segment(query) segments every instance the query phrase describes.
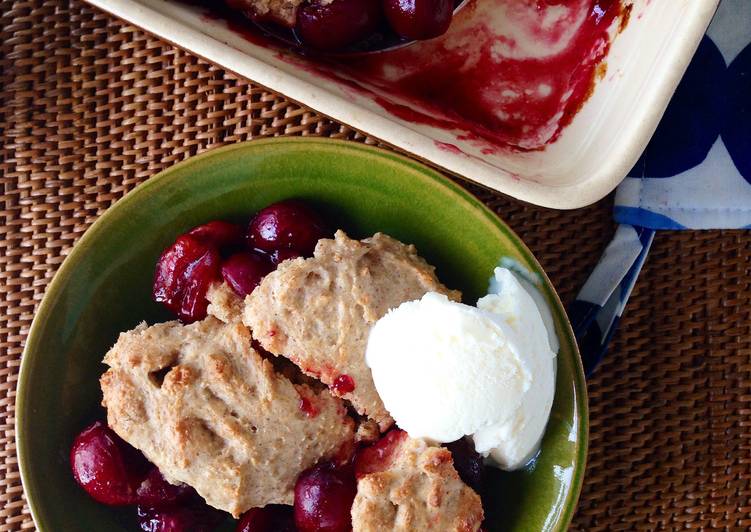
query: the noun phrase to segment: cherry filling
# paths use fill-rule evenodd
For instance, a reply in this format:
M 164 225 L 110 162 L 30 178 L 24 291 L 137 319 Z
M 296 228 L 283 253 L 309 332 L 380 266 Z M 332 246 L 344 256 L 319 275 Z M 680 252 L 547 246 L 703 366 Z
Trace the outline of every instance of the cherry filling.
M 334 381 L 331 387 L 336 394 L 341 395 L 351 392 L 355 390 L 355 382 L 350 376 L 345 374 L 340 374 Z
M 92 498 L 101 503 L 114 506 L 134 504 L 137 498 L 137 491 L 142 482 L 145 460 L 132 448 L 103 423 L 98 421 L 82 431 L 74 440 L 70 455 L 71 466 L 74 479 Z
M 192 236 L 202 241 L 220 248 L 234 246 L 240 246 L 244 244 L 245 237 L 243 227 L 239 225 L 223 221 L 212 221 L 195 228 L 188 232 L 188 235 Z
M 310 399 L 306 397 L 301 397 L 299 403 L 299 409 L 305 413 L 307 417 L 312 418 L 316 417 L 319 413 L 319 411 Z
M 126 443 L 101 421 L 97 421 L 82 431 L 75 439 L 70 452 L 71 467 L 74 479 L 97 502 L 113 506 L 138 505 L 138 520 L 140 528 L 147 532 L 207 532 L 212 530 L 226 517 L 224 513 L 209 507 L 192 488 L 186 485 L 173 485 L 167 482 L 157 467 L 149 463 L 138 450 Z
M 257 213 L 248 226 L 247 238 L 250 245 L 258 249 L 270 252 L 285 249 L 293 250 L 302 256 L 311 256 L 318 240 L 330 235 L 329 231 L 320 216 L 302 202 L 297 200 L 285 200 L 268 206 Z
M 166 307 L 186 324 L 204 319 L 207 314 L 208 303 L 206 295 L 211 284 L 223 278 L 241 298 L 251 293 L 267 274 L 283 261 L 312 254 L 318 240 L 330 234 L 320 216 L 302 202 L 295 200 L 286 200 L 268 206 L 260 211 L 251 221 L 246 231 L 242 226 L 224 221 L 212 221 L 196 227 L 177 238 L 173 244 L 162 252 L 156 266 L 152 290 L 153 299 Z
M 482 456 L 476 452 L 473 444 L 465 438 L 455 441 L 444 445 L 451 453 L 453 458 L 454 466 L 463 482 L 480 494 L 483 486 L 485 468 Z
M 389 468 L 393 460 L 395 453 L 407 437 L 407 433 L 400 429 L 393 429 L 374 444 L 359 450 L 355 456 L 354 465 L 355 476 L 359 479 L 368 474 L 384 471 Z
M 269 257 L 260 253 L 251 251 L 242 251 L 232 255 L 223 262 L 221 268 L 221 273 L 223 278 L 232 288 L 236 293 L 242 297 L 249 295 L 258 286 L 265 276 L 273 270 L 275 266 L 271 261 Z
M 152 468 L 138 487 L 136 492 L 135 503 L 147 507 L 161 507 L 183 502 L 197 495 L 193 489 L 186 485 L 173 485 L 166 481 L 160 471 L 156 466 L 152 466 Z
M 447 31 L 452 19 L 454 4 L 453 0 L 384 0 L 384 9 L 386 16 L 393 30 L 403 38 L 418 40 L 429 39 L 443 34 Z
M 378 28 L 383 18 L 383 8 L 381 0 L 335 0 L 324 5 L 315 0 L 300 8 L 297 15 L 296 32 L 300 39 L 305 45 L 321 50 L 333 50 L 340 49 L 364 39 Z
M 137 511 L 139 526 L 145 532 L 212 532 L 225 518 L 225 514 L 204 504 L 193 506 L 177 506 L 158 508 L 150 508 L 139 506 Z
M 350 465 L 338 467 L 331 462 L 324 462 L 304 471 L 298 478 L 295 486 L 294 509 L 295 524 L 300 532 L 346 532 L 352 529 L 351 518 L 351 506 L 356 494 L 356 481 Z
M 153 284 L 153 297 L 155 301 L 163 304 L 177 315 L 182 321 L 189 323 L 205 318 L 208 304 L 205 297 L 209 287 L 218 275 L 220 258 L 217 249 L 212 245 L 189 235 L 182 235 L 168 248 L 163 252 L 158 261 Z
M 444 0 L 306 0 L 297 10 L 295 20 L 273 10 L 262 14 L 258 12 L 255 0 L 224 0 L 228 9 L 242 13 L 267 33 L 274 35 L 287 43 L 320 51 L 369 51 L 382 50 L 401 43 L 405 39 L 429 39 L 444 34 L 448 29 L 455 9 L 462 1 Z M 233 17 L 231 10 L 223 16 Z M 221 10 L 213 3 L 212 8 Z M 191 0 L 208 2 L 208 0 Z

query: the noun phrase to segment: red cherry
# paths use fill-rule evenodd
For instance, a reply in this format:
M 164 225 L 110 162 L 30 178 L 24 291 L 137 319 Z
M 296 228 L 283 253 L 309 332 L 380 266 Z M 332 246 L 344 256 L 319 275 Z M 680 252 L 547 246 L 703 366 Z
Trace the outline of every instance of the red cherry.
M 138 519 L 140 528 L 145 532 L 212 532 L 216 526 L 225 519 L 225 514 L 207 506 L 204 502 L 190 506 L 174 506 L 156 509 L 138 506 Z
M 178 315 L 181 320 L 188 323 L 205 318 L 208 304 L 205 296 L 211 283 L 219 276 L 219 253 L 215 247 L 189 235 L 182 235 L 168 248 L 161 254 L 156 268 L 152 293 L 155 301 L 161 303 Z
M 179 300 L 178 295 L 182 288 L 183 274 L 188 264 L 202 256 L 205 251 L 205 247 L 192 237 L 179 237 L 172 245 L 164 250 L 159 258 L 155 272 L 152 295 L 155 301 L 163 304 L 171 309 L 175 309 Z
M 355 475 L 358 479 L 368 474 L 380 472 L 389 468 L 393 460 L 395 453 L 407 437 L 407 433 L 399 429 L 393 429 L 375 443 L 358 451 L 355 457 L 354 465 Z
M 187 485 L 173 485 L 166 481 L 158 468 L 154 465 L 145 478 L 138 487 L 136 492 L 135 503 L 141 505 L 148 507 L 162 507 L 174 504 L 181 501 L 184 501 L 194 495 L 195 491 Z
M 291 249 L 283 249 L 274 250 L 271 254 L 271 259 L 274 264 L 278 266 L 278 265 L 286 260 L 294 259 L 303 256 L 295 250 Z
M 85 429 L 75 438 L 70 455 L 70 459 L 73 476 L 77 482 L 92 498 L 101 503 L 109 505 L 127 505 L 133 503 L 144 471 L 145 459 L 102 422 L 97 421 Z
M 269 505 L 262 508 L 253 508 L 244 513 L 237 525 L 235 532 L 295 532 L 293 507 L 284 505 Z
M 259 253 L 245 251 L 234 254 L 224 261 L 221 267 L 221 272 L 224 279 L 233 289 L 237 294 L 243 297 L 253 292 L 267 274 L 273 270 L 274 266 L 268 257 Z
M 324 6 L 316 1 L 305 5 L 298 10 L 296 28 L 297 34 L 305 45 L 322 50 L 333 50 L 343 48 L 367 37 L 377 29 L 383 16 L 381 2 L 377 0 L 336 0 Z
M 454 466 L 463 482 L 472 488 L 480 494 L 483 484 L 485 467 L 482 456 L 476 452 L 474 445 L 465 438 L 455 441 L 444 445 L 451 453 L 453 458 Z
M 186 234 L 194 237 L 203 242 L 214 245 L 219 248 L 234 246 L 241 246 L 244 242 L 244 231 L 242 226 L 224 221 L 212 221 L 196 227 Z
M 207 249 L 201 257 L 186 268 L 184 275 L 185 281 L 180 304 L 177 311 L 178 317 L 185 323 L 190 323 L 204 319 L 207 314 L 208 301 L 206 295 L 210 286 L 218 276 L 220 258 L 217 250 L 212 247 Z
M 282 249 L 289 249 L 294 250 L 303 255 L 311 255 L 318 240 L 328 235 L 328 231 L 323 221 L 315 212 L 299 200 L 286 200 L 271 205 L 259 211 L 249 224 L 248 233 L 248 242 L 254 247 L 264 251 L 272 251 Z M 336 0 L 333 5 L 340 2 L 349 0 Z
M 393 30 L 404 38 L 420 40 L 433 38 L 442 35 L 448 30 L 452 17 L 454 5 L 453 0 L 384 0 L 384 9 L 386 17 Z
M 305 471 L 298 478 L 295 488 L 294 511 L 295 523 L 300 532 L 346 532 L 351 530 L 351 508 L 356 492 L 356 480 L 350 467 L 336 468 L 332 462 L 324 462 Z
M 351 392 L 355 390 L 355 381 L 350 376 L 345 374 L 340 374 L 334 381 L 331 387 L 334 392 L 338 395 L 343 395 Z

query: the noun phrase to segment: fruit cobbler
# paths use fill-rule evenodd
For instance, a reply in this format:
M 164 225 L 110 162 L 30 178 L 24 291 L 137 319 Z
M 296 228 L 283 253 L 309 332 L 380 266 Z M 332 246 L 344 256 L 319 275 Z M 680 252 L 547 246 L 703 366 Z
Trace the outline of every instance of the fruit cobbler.
M 315 211 L 301 201 L 287 200 L 269 206 L 257 213 L 246 226 L 215 220 L 182 234 L 159 257 L 154 273 L 153 300 L 169 309 L 178 320 L 150 325 L 143 323 L 121 335 L 102 361 L 108 366 L 100 381 L 107 418 L 84 429 L 73 442 L 70 457 L 74 479 L 99 504 L 131 507 L 141 530 L 149 532 L 210 531 L 236 518 L 236 530 L 245 532 L 288 531 L 480 530 L 484 517 L 481 499 L 483 460 L 466 437 L 445 444 L 398 427 L 380 396 L 365 357 L 371 328 L 391 310 L 433 292 L 458 305 L 462 294 L 444 286 L 415 248 L 381 233 L 358 241 L 330 227 Z

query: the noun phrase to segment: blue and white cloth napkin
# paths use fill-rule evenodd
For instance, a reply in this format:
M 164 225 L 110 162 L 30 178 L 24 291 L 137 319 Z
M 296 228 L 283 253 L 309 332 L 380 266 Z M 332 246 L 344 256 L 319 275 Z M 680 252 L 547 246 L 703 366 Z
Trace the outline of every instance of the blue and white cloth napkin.
M 590 374 L 603 357 L 652 242 L 656 230 L 739 228 L 751 229 L 751 0 L 723 0 L 660 124 L 646 149 L 628 176 L 618 188 L 615 196 L 614 217 L 619 224 L 615 236 L 568 311 L 579 344 L 586 373 Z

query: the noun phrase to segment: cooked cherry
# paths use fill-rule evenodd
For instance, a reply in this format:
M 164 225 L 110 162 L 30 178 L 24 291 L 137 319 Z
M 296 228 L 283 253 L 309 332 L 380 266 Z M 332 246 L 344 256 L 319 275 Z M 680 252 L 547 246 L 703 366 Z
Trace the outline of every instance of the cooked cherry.
M 168 248 L 161 255 L 156 268 L 153 289 L 153 297 L 155 301 L 161 303 L 178 315 L 181 320 L 188 323 L 205 318 L 208 304 L 205 296 L 211 283 L 218 277 L 220 257 L 216 247 L 190 235 L 182 235 Z
M 356 477 L 360 478 L 368 474 L 384 471 L 390 466 L 395 452 L 407 437 L 407 433 L 399 429 L 393 429 L 375 443 L 367 447 L 360 449 L 355 456 L 354 467 Z
M 294 259 L 303 256 L 295 250 L 291 249 L 283 249 L 274 250 L 271 254 L 271 259 L 274 264 L 278 265 L 286 260 Z
M 343 48 L 367 37 L 377 29 L 382 18 L 382 6 L 380 0 L 336 0 L 324 6 L 316 1 L 305 5 L 298 10 L 296 29 L 298 36 L 305 45 L 322 50 L 331 50 Z
M 356 480 L 350 467 L 336 467 L 330 462 L 324 462 L 305 471 L 299 476 L 295 487 L 294 510 L 295 523 L 301 532 L 345 532 L 351 530 L 351 506 L 356 493 Z
M 85 429 L 75 438 L 70 455 L 71 467 L 75 480 L 92 498 L 101 503 L 111 505 L 125 505 L 134 503 L 137 489 L 142 479 L 145 461 L 136 450 L 131 447 L 102 422 L 98 421 Z
M 202 256 L 205 252 L 205 246 L 192 237 L 179 237 L 172 245 L 163 251 L 157 263 L 153 287 L 153 297 L 155 301 L 163 304 L 171 309 L 175 309 L 179 300 L 179 294 L 182 289 L 181 283 L 184 282 L 183 275 L 188 265 Z
M 408 39 L 430 39 L 443 34 L 448 30 L 452 17 L 454 4 L 452 0 L 384 0 L 384 10 L 390 25 L 395 32 Z
M 216 249 L 210 247 L 203 256 L 186 270 L 186 282 L 182 297 L 181 303 L 177 312 L 179 318 L 185 323 L 191 323 L 205 318 L 207 314 L 208 301 L 206 295 L 210 286 L 217 278 L 220 258 Z
M 280 505 L 269 505 L 262 508 L 253 508 L 244 513 L 237 525 L 236 532 L 295 532 L 294 514 L 292 506 Z
M 214 245 L 219 248 L 234 246 L 241 246 L 244 242 L 244 231 L 242 226 L 224 221 L 212 221 L 196 227 L 187 233 L 204 242 Z
M 235 254 L 231 256 L 222 263 L 221 270 L 222 276 L 237 294 L 243 297 L 251 293 L 260 283 L 266 275 L 275 268 L 267 256 L 256 252 L 244 251 Z
M 447 444 L 445 446 L 452 454 L 454 466 L 462 480 L 469 486 L 479 493 L 482 488 L 485 468 L 482 456 L 477 453 L 472 443 L 465 438 L 463 438 Z
M 166 481 L 158 468 L 154 465 L 145 478 L 138 487 L 136 492 L 135 503 L 148 507 L 164 507 L 187 499 L 195 494 L 194 490 L 185 484 L 177 485 L 173 485 Z
M 253 247 L 266 251 L 273 251 L 283 249 L 289 249 L 297 251 L 300 255 L 311 255 L 318 240 L 329 234 L 323 221 L 315 212 L 302 202 L 297 200 L 286 200 L 271 205 L 259 211 L 249 224 L 248 233 L 248 241 Z M 333 5 L 340 2 L 345 2 L 350 0 L 336 0 Z
M 145 532 L 211 532 L 225 518 L 223 513 L 207 506 L 204 502 L 190 506 L 173 506 L 157 509 L 140 506 L 138 508 L 138 519 L 141 530 Z

